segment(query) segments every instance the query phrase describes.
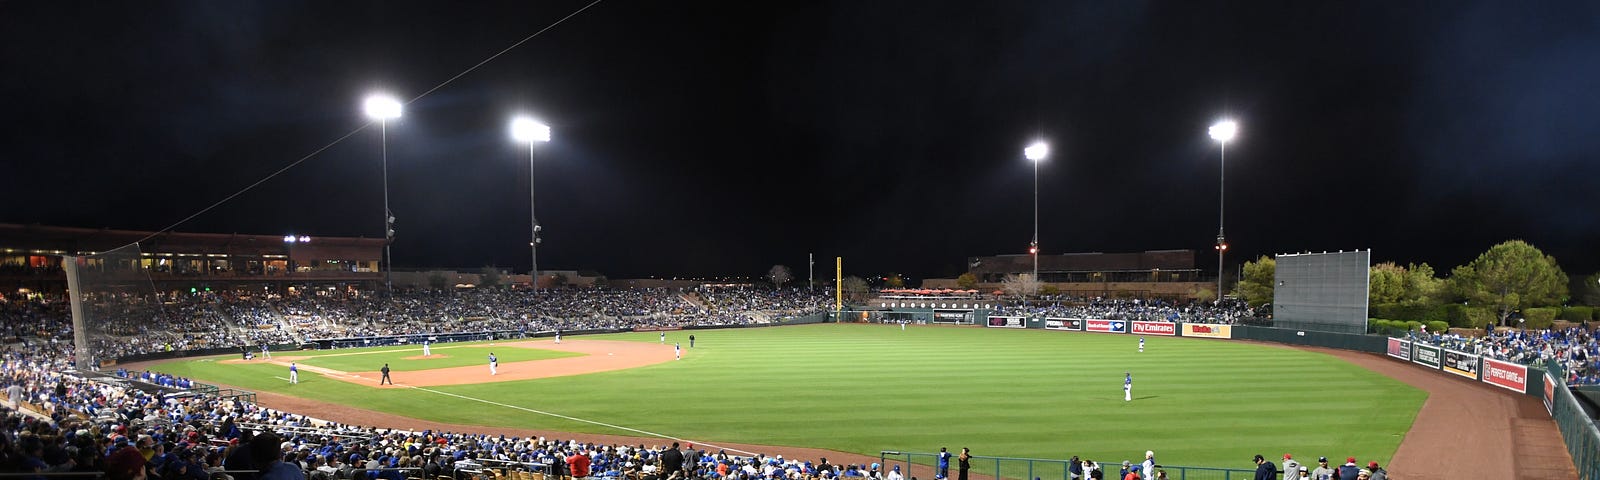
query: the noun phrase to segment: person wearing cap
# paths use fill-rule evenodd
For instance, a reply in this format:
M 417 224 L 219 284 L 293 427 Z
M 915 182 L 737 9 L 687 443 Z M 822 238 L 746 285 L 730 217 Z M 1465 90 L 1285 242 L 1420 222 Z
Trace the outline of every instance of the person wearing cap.
M 1301 469 L 1301 465 L 1293 459 L 1291 454 L 1285 453 L 1283 456 L 1282 469 L 1283 467 L 1283 480 L 1299 480 L 1303 477 L 1300 473 Z
M 106 478 L 110 480 L 142 480 L 146 478 L 146 460 L 136 447 L 124 446 L 112 453 L 105 461 Z
M 1356 457 L 1348 457 L 1345 463 L 1338 467 L 1336 478 L 1344 480 L 1354 479 L 1358 475 L 1360 468 L 1356 463 Z
M 937 469 L 935 477 L 936 480 L 947 479 L 950 460 L 951 456 L 946 447 L 941 447 L 937 457 Z
M 1256 480 L 1277 480 L 1277 470 L 1276 465 L 1271 462 L 1261 455 L 1258 454 L 1253 457 L 1253 461 L 1256 463 L 1257 467 L 1254 478 Z
M 1319 466 L 1314 469 L 1310 472 L 1309 480 L 1333 480 L 1337 472 L 1328 465 L 1328 460 L 1325 456 L 1318 459 Z
M 1141 469 L 1140 471 L 1144 478 L 1150 478 L 1156 470 L 1158 466 L 1154 458 L 1154 452 L 1148 449 L 1145 453 L 1145 460 L 1140 465 Z
M 1141 469 L 1140 465 L 1131 465 L 1128 470 L 1123 476 L 1123 480 L 1141 480 Z
M 1368 463 L 1367 470 L 1371 472 L 1370 479 L 1373 480 L 1387 480 L 1387 474 L 1386 470 L 1382 469 L 1377 461 L 1371 461 Z
M 1357 477 L 1355 477 L 1359 480 L 1370 480 L 1371 474 L 1369 470 L 1363 468 L 1358 470 Z
M 1131 401 L 1131 372 L 1125 372 L 1125 380 L 1124 385 L 1125 397 L 1125 401 Z
M 899 465 L 894 465 L 890 472 L 886 475 L 886 480 L 905 480 L 901 473 L 901 469 Z

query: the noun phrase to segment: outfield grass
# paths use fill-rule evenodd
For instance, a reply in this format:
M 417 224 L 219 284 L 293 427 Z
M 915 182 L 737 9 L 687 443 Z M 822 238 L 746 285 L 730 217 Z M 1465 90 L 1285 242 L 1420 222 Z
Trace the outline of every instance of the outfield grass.
M 413 389 L 372 389 L 301 372 L 301 385 L 285 385 L 283 367 L 264 365 L 223 365 L 210 360 L 172 362 L 151 368 L 196 379 L 344 404 L 444 422 L 628 435 L 666 435 L 702 443 L 729 442 L 816 447 L 874 455 L 881 450 L 932 452 L 941 447 L 971 447 L 976 454 L 1013 457 L 1122 459 L 1139 460 L 1146 449 L 1155 450 L 1163 464 L 1250 468 L 1250 455 L 1350 456 L 1387 462 L 1411 424 L 1427 393 L 1327 355 L 1273 346 L 1215 340 L 1147 337 L 1146 353 L 1137 353 L 1137 336 L 1000 329 L 827 324 L 789 327 L 694 331 L 697 346 L 688 349 L 687 332 L 669 332 L 667 341 L 685 346 L 683 360 L 623 371 L 523 381 Z M 569 342 L 592 338 L 658 342 L 657 332 L 567 338 Z M 1134 373 L 1134 402 L 1122 401 L 1123 372 Z M 621 430 L 538 412 L 627 427 Z M 494 351 L 508 364 L 518 348 Z M 361 359 L 359 370 L 372 370 L 371 363 Z M 318 366 L 331 359 L 306 360 Z

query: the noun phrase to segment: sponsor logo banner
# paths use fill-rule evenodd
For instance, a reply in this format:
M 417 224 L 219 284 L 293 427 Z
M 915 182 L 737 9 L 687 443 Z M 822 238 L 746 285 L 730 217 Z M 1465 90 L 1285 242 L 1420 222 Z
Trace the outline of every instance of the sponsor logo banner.
M 988 318 L 988 327 L 1011 328 L 1026 328 L 1024 317 L 1004 317 L 992 316 Z
M 1132 333 L 1146 335 L 1161 335 L 1170 336 L 1176 334 L 1176 324 L 1167 322 L 1156 322 L 1134 321 L 1129 323 L 1131 323 Z
M 1522 365 L 1488 358 L 1484 358 L 1482 368 L 1482 381 L 1521 393 L 1527 392 L 1527 367 Z
M 1448 349 L 1444 351 L 1442 369 L 1446 372 L 1473 379 L 1478 379 L 1479 357 L 1468 353 Z
M 1543 377 L 1544 389 L 1543 401 L 1548 413 L 1553 416 L 1553 397 L 1555 390 L 1555 382 L 1550 373 L 1547 371 Z
M 1441 367 L 1441 348 L 1423 343 L 1419 342 L 1414 342 L 1412 360 L 1415 363 L 1437 369 Z
M 1047 318 L 1045 322 L 1045 329 L 1058 330 L 1083 331 L 1083 319 L 1052 318 Z
M 1187 337 L 1221 338 L 1226 339 L 1231 338 L 1231 325 L 1197 324 L 1183 324 L 1182 336 Z
M 681 326 L 640 326 L 636 327 L 635 326 L 633 331 L 638 332 L 661 331 L 672 331 L 681 330 Z
M 968 315 L 971 311 L 964 310 L 960 311 L 944 310 L 935 310 L 933 314 L 936 319 L 952 321 L 965 321 Z
M 1410 361 L 1411 345 L 1411 341 L 1406 339 L 1392 338 L 1388 338 L 1387 355 L 1405 361 Z
M 1120 320 L 1108 320 L 1090 319 L 1085 321 L 1085 330 L 1091 332 L 1116 333 L 1126 333 L 1128 322 Z

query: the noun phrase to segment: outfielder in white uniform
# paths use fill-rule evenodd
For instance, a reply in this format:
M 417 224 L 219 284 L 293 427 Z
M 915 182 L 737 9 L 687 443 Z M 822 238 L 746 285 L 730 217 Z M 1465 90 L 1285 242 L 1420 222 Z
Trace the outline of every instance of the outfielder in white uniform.
M 1126 372 L 1124 387 L 1125 395 L 1125 401 L 1131 401 L 1131 372 Z

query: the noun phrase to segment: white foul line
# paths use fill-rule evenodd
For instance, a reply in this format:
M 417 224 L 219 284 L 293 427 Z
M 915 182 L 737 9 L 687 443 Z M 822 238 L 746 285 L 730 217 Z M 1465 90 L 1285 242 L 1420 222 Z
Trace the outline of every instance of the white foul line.
M 728 448 L 703 442 L 695 442 L 658 433 L 645 431 L 632 428 L 579 418 L 512 405 L 425 388 L 402 384 L 398 386 L 457 398 L 472 401 L 543 415 L 625 431 L 631 432 L 647 436 L 662 438 L 691 443 L 701 443 L 707 446 L 727 450 Z M 748 455 L 756 455 L 756 453 L 737 449 L 730 449 L 736 452 Z

